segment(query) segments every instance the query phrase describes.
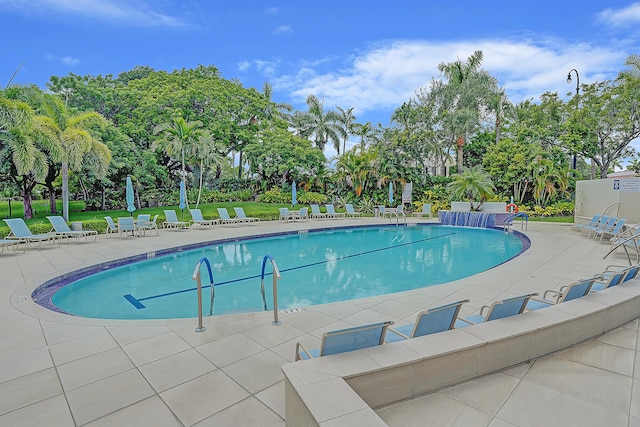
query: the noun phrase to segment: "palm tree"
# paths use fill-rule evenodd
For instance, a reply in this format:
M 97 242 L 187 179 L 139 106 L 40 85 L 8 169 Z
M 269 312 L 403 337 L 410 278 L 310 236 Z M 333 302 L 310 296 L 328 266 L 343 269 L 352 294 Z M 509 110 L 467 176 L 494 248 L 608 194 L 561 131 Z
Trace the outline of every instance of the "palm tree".
M 41 108 L 46 116 L 52 119 L 52 130 L 60 142 L 63 152 L 61 169 L 63 214 L 65 221 L 69 221 L 69 171 L 81 169 L 86 155 L 90 153 L 96 154 L 99 177 L 105 175 L 111 159 L 111 153 L 107 146 L 89 131 L 93 126 L 104 126 L 109 123 L 103 116 L 96 112 L 89 112 L 75 113 L 66 107 L 62 100 L 52 95 L 45 95 Z
M 458 60 L 451 63 L 440 63 L 438 69 L 448 80 L 448 86 L 455 94 L 452 107 L 454 111 L 463 110 L 464 120 L 457 120 L 460 126 L 456 129 L 457 163 L 458 173 L 462 173 L 463 165 L 463 149 L 467 132 L 474 127 L 478 125 L 482 109 L 486 109 L 486 101 L 493 93 L 497 92 L 497 81 L 485 71 L 479 69 L 483 56 L 482 51 L 476 51 L 464 62 Z
M 482 165 L 477 165 L 472 168 L 464 168 L 463 172 L 454 176 L 454 180 L 447 185 L 453 199 L 461 199 L 470 201 L 472 210 L 478 210 L 482 204 L 488 197 L 492 197 L 495 193 L 495 187 L 489 174 L 483 170 Z
M 274 117 L 278 117 L 283 120 L 287 121 L 293 108 L 290 104 L 284 103 L 275 103 L 272 99 L 273 92 L 272 85 L 265 81 L 263 88 L 263 94 L 266 100 L 268 105 L 263 112 L 265 118 L 269 120 L 273 119 Z
M 380 140 L 380 131 L 378 127 L 373 126 L 371 122 L 368 122 L 364 124 L 354 124 L 353 134 L 360 137 L 360 150 L 363 154 L 366 150 L 367 144 L 377 142 Z
M 154 128 L 154 134 L 163 136 L 163 139 L 154 143 L 155 147 L 161 146 L 167 155 L 171 157 L 180 156 L 182 180 L 186 178 L 185 161 L 185 152 L 190 149 L 190 144 L 197 140 L 200 130 L 203 126 L 202 121 L 192 121 L 186 122 L 182 116 L 174 119 L 171 123 L 165 123 L 158 125 Z
M 36 185 L 44 180 L 47 174 L 50 162 L 57 162 L 62 158 L 63 150 L 55 133 L 55 125 L 50 118 L 37 115 L 33 108 L 25 102 L 18 99 L 12 99 L 5 97 L 5 92 L 0 92 L 0 153 L 2 148 L 7 147 L 11 157 L 11 169 L 10 178 L 20 189 L 20 194 L 23 200 L 25 218 L 32 218 L 32 210 L 31 206 L 32 192 Z
M 306 133 L 313 138 L 316 145 L 322 152 L 330 139 L 332 141 L 337 152 L 340 153 L 340 143 L 341 137 L 346 137 L 345 129 L 338 123 L 338 116 L 335 112 L 331 110 L 324 112 L 323 102 L 313 95 L 309 95 L 306 101 L 309 108 L 308 112 L 304 115 L 307 126 Z
M 225 156 L 218 152 L 215 145 L 215 140 L 211 133 L 207 131 L 200 132 L 196 141 L 190 146 L 189 157 L 192 158 L 199 167 L 200 172 L 199 181 L 198 195 L 196 203 L 196 209 L 198 208 L 202 191 L 204 170 L 212 165 L 220 165 L 223 163 Z
M 346 110 L 340 107 L 337 107 L 338 111 L 337 115 L 338 117 L 337 122 L 341 124 L 345 132 L 343 142 L 342 153 L 346 153 L 346 143 L 348 139 L 348 136 L 354 133 L 355 122 L 356 118 L 353 113 L 354 106 Z M 340 153 L 338 150 L 338 154 Z

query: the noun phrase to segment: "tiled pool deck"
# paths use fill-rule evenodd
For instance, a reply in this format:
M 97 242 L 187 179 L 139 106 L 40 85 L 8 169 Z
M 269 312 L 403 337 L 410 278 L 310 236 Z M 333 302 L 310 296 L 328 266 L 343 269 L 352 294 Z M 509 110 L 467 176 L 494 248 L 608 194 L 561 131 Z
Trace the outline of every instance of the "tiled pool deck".
M 422 308 L 469 297 L 472 302 L 463 307 L 463 317 L 478 311 L 479 307 L 499 298 L 554 288 L 600 272 L 609 264 L 626 264 L 622 256 L 602 260 L 609 247 L 573 233 L 568 225 L 530 223 L 527 234 L 532 242 L 531 249 L 517 259 L 479 275 L 436 287 L 359 300 L 318 306 L 290 314 L 280 314 L 281 326 L 272 326 L 273 312 L 205 318 L 206 333 L 195 333 L 196 319 L 152 321 L 107 321 L 77 318 L 49 312 L 29 300 L 31 290 L 46 280 L 81 267 L 169 247 L 229 237 L 306 228 L 389 222 L 374 218 L 313 221 L 298 223 L 264 222 L 259 225 L 219 226 L 211 230 L 161 231 L 159 236 L 124 239 L 99 237 L 96 243 L 65 244 L 58 248 L 31 249 L 25 254 L 0 254 L 0 410 L 0 425 L 7 426 L 130 426 L 285 426 L 285 415 L 282 364 L 293 361 L 296 341 L 316 347 L 323 331 L 384 320 L 393 320 L 398 324 L 409 323 Z M 429 395 L 377 410 L 378 415 L 390 426 L 456 425 L 471 426 L 640 426 L 640 326 L 637 320 L 588 342 L 532 362 L 451 387 Z

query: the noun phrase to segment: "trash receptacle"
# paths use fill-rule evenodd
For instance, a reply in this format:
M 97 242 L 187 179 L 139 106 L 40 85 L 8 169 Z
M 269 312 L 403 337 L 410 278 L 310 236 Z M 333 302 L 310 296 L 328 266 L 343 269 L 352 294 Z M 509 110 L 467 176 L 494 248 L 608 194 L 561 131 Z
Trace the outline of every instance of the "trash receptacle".
M 82 231 L 83 227 L 83 225 L 81 221 L 73 221 L 71 224 L 71 229 L 74 231 Z
M 377 208 L 374 208 L 374 217 L 379 217 L 379 208 L 375 207 Z

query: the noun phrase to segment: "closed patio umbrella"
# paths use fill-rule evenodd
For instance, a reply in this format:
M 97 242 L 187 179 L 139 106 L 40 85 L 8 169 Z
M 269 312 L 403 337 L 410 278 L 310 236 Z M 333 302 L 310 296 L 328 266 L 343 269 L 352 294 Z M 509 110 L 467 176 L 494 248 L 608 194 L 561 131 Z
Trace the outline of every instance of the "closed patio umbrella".
M 393 184 L 391 181 L 389 184 L 389 204 L 392 205 L 394 200 L 393 195 Z
M 296 183 L 294 180 L 292 187 L 292 206 L 295 206 L 297 203 L 297 192 Z
M 182 218 L 184 214 L 184 209 L 186 206 L 186 190 L 185 181 L 181 179 L 180 184 L 180 191 L 179 208 L 181 209 L 182 213 Z
M 135 212 L 136 208 L 134 202 L 134 192 L 131 177 L 127 175 L 126 182 L 126 194 L 127 210 L 130 214 L 132 217 L 134 210 Z

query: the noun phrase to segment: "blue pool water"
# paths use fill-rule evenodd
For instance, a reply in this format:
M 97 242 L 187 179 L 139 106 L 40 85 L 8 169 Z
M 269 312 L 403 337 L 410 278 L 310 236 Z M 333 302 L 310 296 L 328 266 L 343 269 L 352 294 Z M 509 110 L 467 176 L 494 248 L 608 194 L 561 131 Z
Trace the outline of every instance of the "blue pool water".
M 67 313 L 83 317 L 117 319 L 151 319 L 197 317 L 196 283 L 192 278 L 196 262 L 206 256 L 212 267 L 215 286 L 214 315 L 263 310 L 260 279 L 263 257 L 268 254 L 275 258 L 282 276 L 278 283 L 278 308 L 288 309 L 385 294 L 441 284 L 479 273 L 507 261 L 526 249 L 525 237 L 489 229 L 427 225 L 407 227 L 388 226 L 346 228 L 290 234 L 228 242 L 157 257 L 104 270 L 65 284 L 52 295 L 51 301 L 56 308 Z M 267 263 L 265 282 L 268 309 L 272 309 L 272 264 Z M 209 287 L 208 275 L 203 265 L 202 274 L 204 312 L 208 314 Z

